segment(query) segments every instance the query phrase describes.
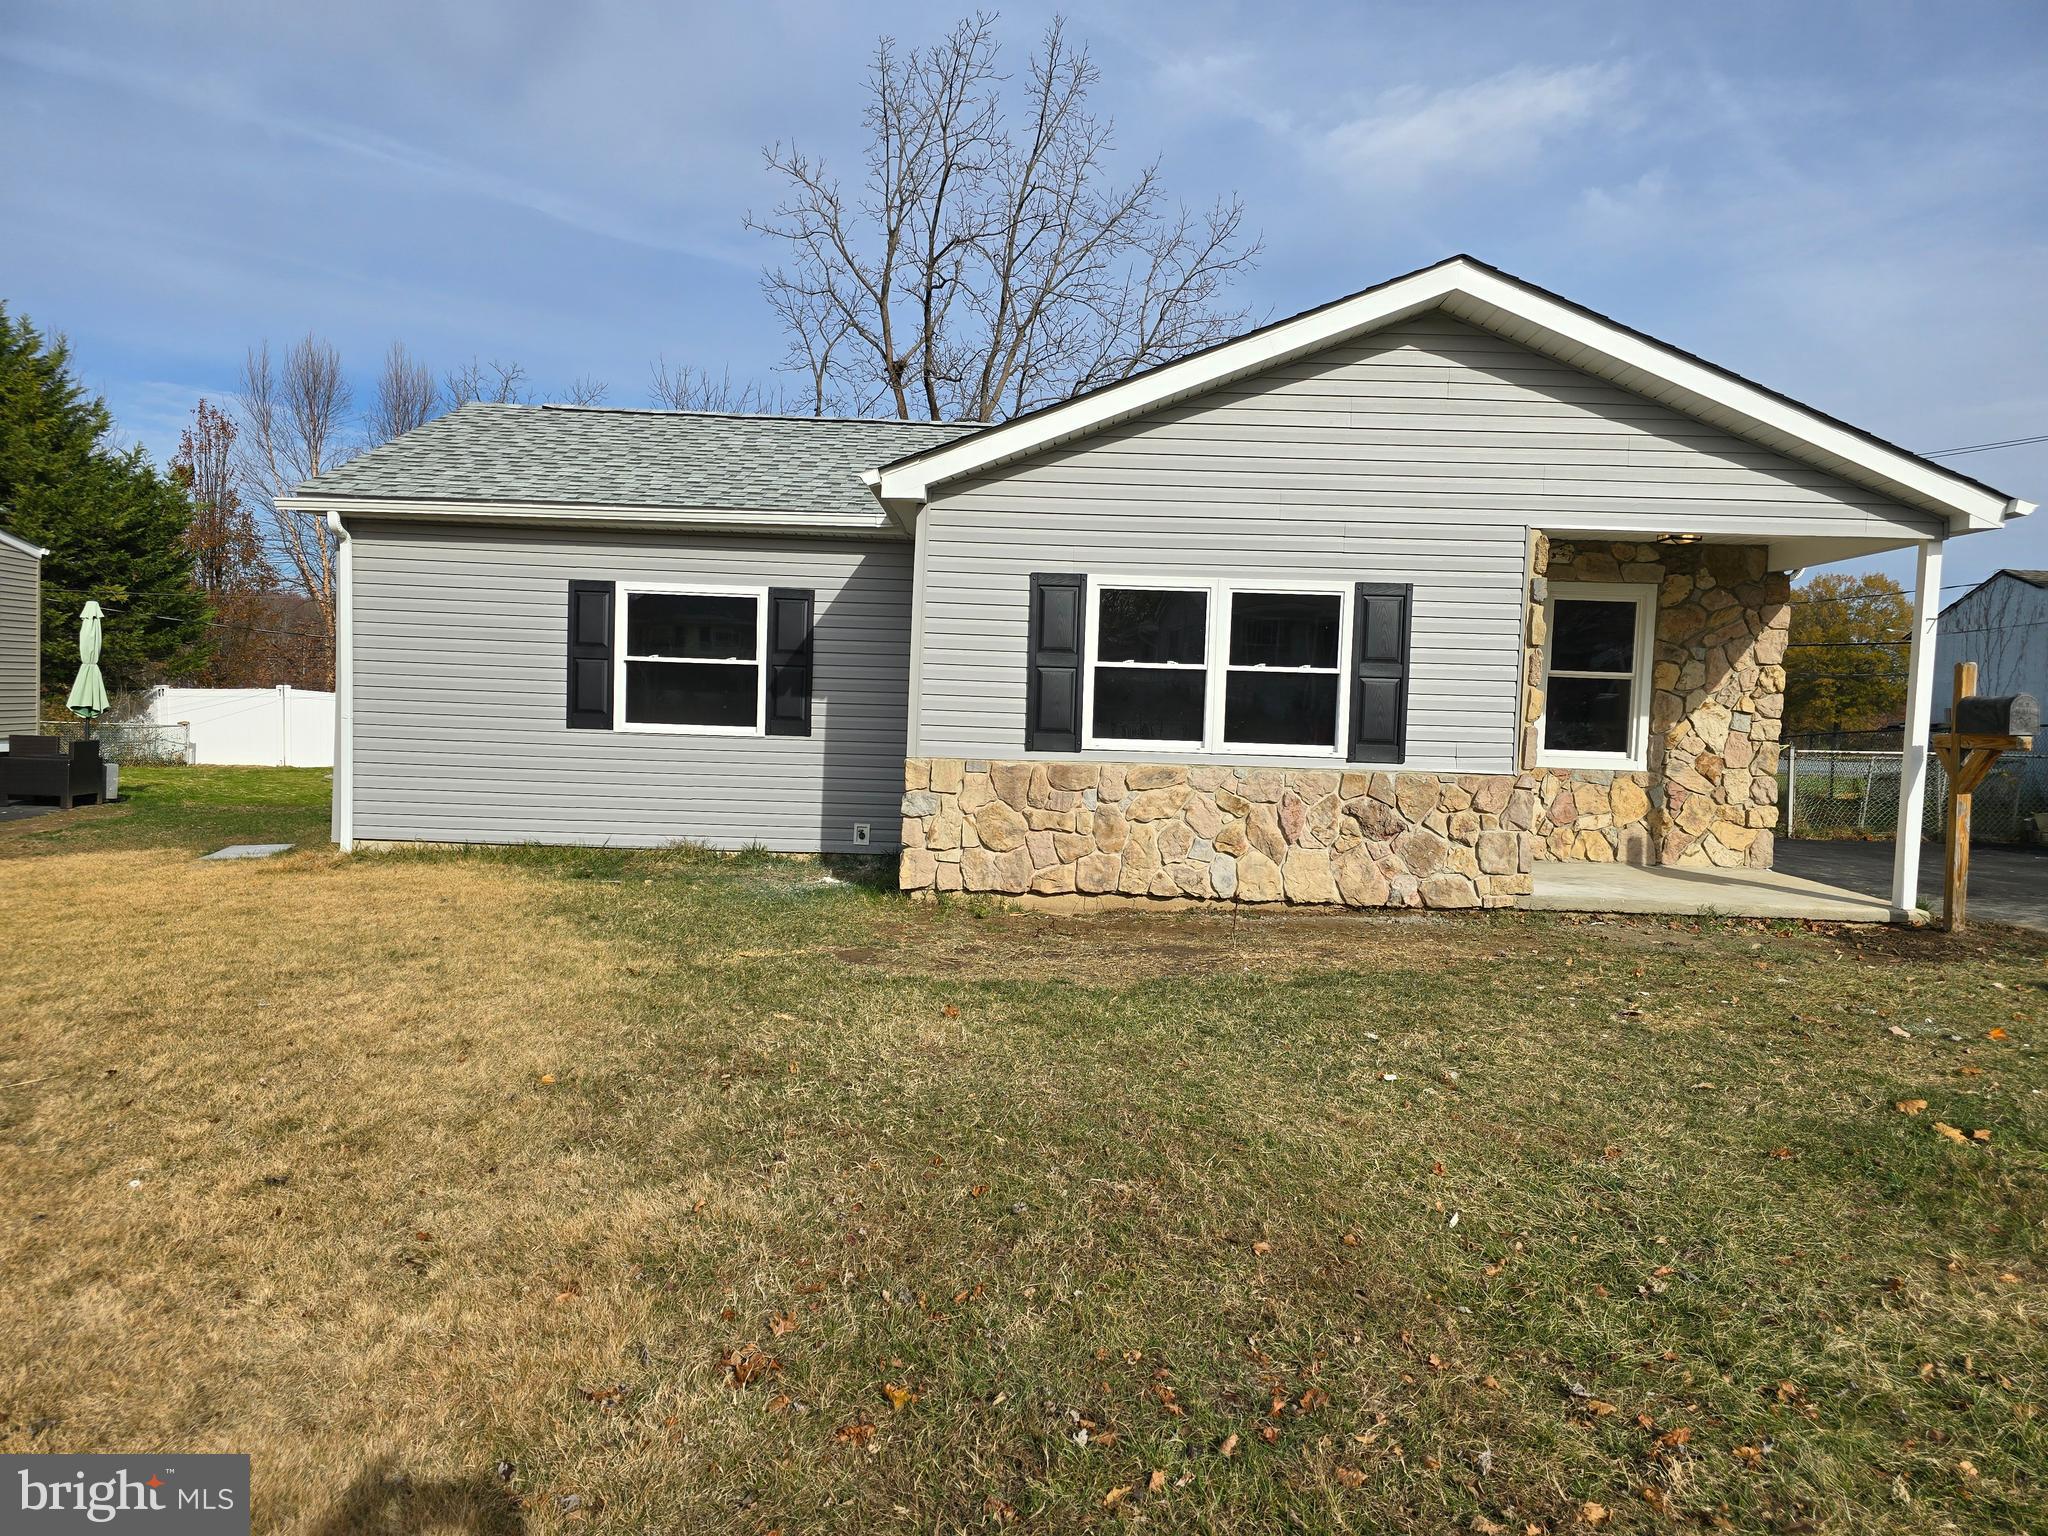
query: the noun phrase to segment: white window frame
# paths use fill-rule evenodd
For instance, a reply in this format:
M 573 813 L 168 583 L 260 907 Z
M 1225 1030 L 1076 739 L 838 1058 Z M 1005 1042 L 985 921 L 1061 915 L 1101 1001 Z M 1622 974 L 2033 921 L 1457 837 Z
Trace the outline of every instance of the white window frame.
M 1217 634 L 1222 658 L 1213 690 L 1215 733 L 1221 739 L 1220 750 L 1233 755 L 1251 754 L 1341 760 L 1347 756 L 1349 693 L 1346 683 L 1347 659 L 1351 655 L 1352 584 L 1281 581 L 1237 581 L 1225 585 L 1222 622 Z M 1331 675 L 1337 679 L 1333 744 L 1327 746 L 1232 741 L 1224 736 L 1228 677 L 1231 672 L 1267 673 L 1278 675 Z M 1228 658 L 1235 602 L 1240 593 L 1286 596 L 1335 596 L 1340 604 L 1336 662 L 1330 667 L 1275 667 L 1260 665 L 1233 666 Z
M 1305 758 L 1338 763 L 1347 760 L 1350 690 L 1346 683 L 1347 661 L 1352 649 L 1353 583 L 1290 578 L 1185 581 L 1149 576 L 1089 575 L 1081 703 L 1082 749 L 1140 753 Z M 1330 747 L 1231 741 L 1224 737 L 1224 710 L 1228 677 L 1231 671 L 1328 674 L 1333 671 L 1338 678 L 1335 741 Z M 1230 628 L 1237 593 L 1336 596 L 1340 613 L 1337 665 L 1333 668 L 1232 667 L 1228 661 Z M 1093 728 L 1095 677 L 1098 665 L 1121 669 L 1204 671 L 1204 732 L 1201 740 L 1166 741 L 1095 736 Z M 1199 667 L 1189 663 L 1099 663 L 1100 601 L 1106 589 L 1202 593 L 1205 597 L 1204 660 Z
M 618 733 L 760 737 L 765 735 L 768 633 L 768 588 L 691 583 L 621 581 L 616 584 L 614 649 L 613 728 Z M 629 597 L 642 594 L 723 597 L 751 597 L 756 603 L 756 655 L 752 658 L 691 658 L 629 655 L 627 647 Z M 752 666 L 756 672 L 754 720 L 752 726 L 722 726 L 629 721 L 626 716 L 628 662 L 712 665 Z
M 1095 737 L 1092 718 L 1097 665 L 1120 670 L 1151 671 L 1198 671 L 1206 674 L 1213 670 L 1216 594 L 1213 583 L 1097 575 L 1086 576 L 1088 598 L 1082 696 L 1082 742 L 1083 748 L 1141 752 L 1202 752 L 1205 748 L 1204 740 L 1176 741 Z M 1205 603 L 1203 663 L 1099 662 L 1100 606 L 1105 589 L 1203 594 Z M 1204 675 L 1204 737 L 1211 733 L 1213 678 Z
M 1655 584 L 1571 582 L 1551 582 L 1545 601 L 1545 638 L 1542 650 L 1542 710 L 1536 721 L 1536 766 L 1645 772 L 1650 718 L 1655 619 L 1659 589 Z M 1552 660 L 1556 635 L 1556 605 L 1561 601 L 1631 602 L 1636 608 L 1632 672 L 1598 672 L 1567 668 L 1556 676 L 1615 680 L 1626 679 L 1631 686 L 1628 749 L 1622 752 L 1554 751 L 1545 748 L 1551 695 Z

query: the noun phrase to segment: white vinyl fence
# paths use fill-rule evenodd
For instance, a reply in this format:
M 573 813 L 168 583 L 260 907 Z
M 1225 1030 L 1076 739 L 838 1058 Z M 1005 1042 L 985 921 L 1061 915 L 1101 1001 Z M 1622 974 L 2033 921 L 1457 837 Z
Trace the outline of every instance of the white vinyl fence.
M 330 692 L 298 689 L 283 685 L 264 689 L 210 689 L 159 687 L 152 691 L 142 719 L 157 726 L 185 726 L 190 742 L 188 761 L 204 764 L 332 767 L 334 759 L 334 695 Z

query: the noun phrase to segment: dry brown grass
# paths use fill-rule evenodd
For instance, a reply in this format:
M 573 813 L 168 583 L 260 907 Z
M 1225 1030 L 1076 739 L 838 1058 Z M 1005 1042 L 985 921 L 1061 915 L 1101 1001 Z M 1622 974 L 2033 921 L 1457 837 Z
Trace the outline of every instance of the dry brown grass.
M 618 967 L 618 949 L 540 911 L 533 880 L 513 872 L 435 863 L 348 865 L 317 855 L 255 865 L 208 865 L 177 853 L 70 854 L 11 866 L 0 883 L 0 991 L 11 1000 L 0 1038 L 0 1189 L 9 1236 L 0 1355 L 1 1438 L 9 1449 L 156 1447 L 253 1452 L 258 1529 L 301 1518 L 361 1522 L 332 1504 L 349 1476 L 386 1458 L 423 1484 L 444 1478 L 487 1513 L 499 1499 L 476 1477 L 493 1445 L 546 1441 L 568 1383 L 616 1357 L 647 1316 L 647 1292 L 630 1281 L 621 1234 L 643 1237 L 692 1203 L 689 1188 L 625 1199 L 599 1156 L 563 1155 L 583 1108 L 549 1084 L 632 1056 L 612 994 L 638 983 Z
M 0 850 L 0 1222 L 0 1450 L 219 1449 L 253 1453 L 258 1528 L 306 1531 L 945 1531 L 1141 1524 L 1148 1530 L 1587 1530 L 1586 1505 L 1609 1508 L 1598 1534 L 1711 1525 L 1826 1533 L 2038 1529 L 2048 1501 L 2048 1376 L 2038 1296 L 2048 1272 L 2048 952 L 2041 940 L 1485 914 L 1468 920 L 1113 914 L 1058 921 L 949 903 L 925 908 L 779 860 L 593 852 L 196 863 L 193 849 L 289 829 L 268 810 L 187 797 L 116 820 L 44 820 Z M 752 1345 L 778 1365 L 739 1385 L 720 1360 Z M 1990 1135 L 1954 1145 L 1935 1119 Z

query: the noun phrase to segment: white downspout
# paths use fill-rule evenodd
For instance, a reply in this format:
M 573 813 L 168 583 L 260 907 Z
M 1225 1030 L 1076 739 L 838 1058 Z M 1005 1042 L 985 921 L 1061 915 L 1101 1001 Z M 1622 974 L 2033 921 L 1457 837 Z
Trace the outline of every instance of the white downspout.
M 352 541 L 338 513 L 327 512 L 327 524 L 338 540 L 335 586 L 335 742 L 331 815 L 331 836 L 337 848 L 346 854 L 353 848 L 353 669 L 352 640 Z
M 1937 625 L 1942 577 L 1943 541 L 1939 537 L 1918 545 L 1913 623 L 1909 643 L 1909 679 L 1901 768 L 1901 787 L 1890 905 L 1894 920 L 1909 920 L 1917 908 L 1917 889 L 1926 788 Z

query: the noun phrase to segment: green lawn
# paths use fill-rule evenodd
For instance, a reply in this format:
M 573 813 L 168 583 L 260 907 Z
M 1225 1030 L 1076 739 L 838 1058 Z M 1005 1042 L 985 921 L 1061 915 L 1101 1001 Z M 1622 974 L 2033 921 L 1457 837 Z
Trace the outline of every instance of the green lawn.
M 0 836 L 1 986 L 19 1001 L 0 1038 L 0 1099 L 0 1204 L 33 1214 L 0 1278 L 0 1451 L 152 1445 L 254 1452 L 258 1528 L 694 1531 L 1217 1530 L 2008 1532 L 2048 1529 L 2043 1282 L 2048 1276 L 2048 941 L 2030 937 L 1526 915 L 1045 917 L 984 904 L 911 905 L 888 890 L 887 870 L 691 852 L 304 853 L 258 866 L 199 866 L 184 853 L 219 839 L 318 842 L 323 777 L 173 769 L 138 777 L 130 812 Z
M 0 858 L 12 844 L 21 849 L 148 847 L 210 849 L 232 842 L 291 842 L 307 848 L 327 845 L 332 774 L 324 769 L 251 767 L 134 765 L 121 768 L 119 800 L 103 808 L 87 807 L 72 815 L 41 817 L 0 828 Z

